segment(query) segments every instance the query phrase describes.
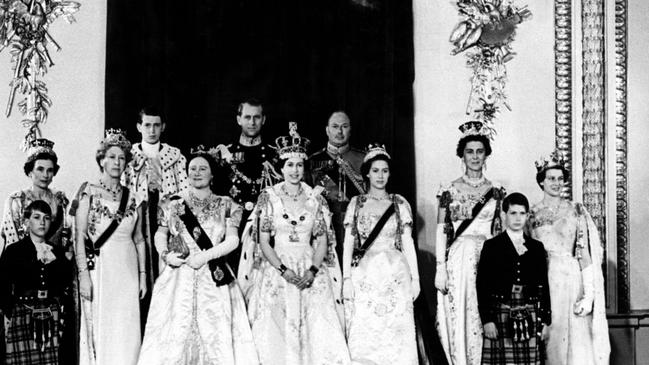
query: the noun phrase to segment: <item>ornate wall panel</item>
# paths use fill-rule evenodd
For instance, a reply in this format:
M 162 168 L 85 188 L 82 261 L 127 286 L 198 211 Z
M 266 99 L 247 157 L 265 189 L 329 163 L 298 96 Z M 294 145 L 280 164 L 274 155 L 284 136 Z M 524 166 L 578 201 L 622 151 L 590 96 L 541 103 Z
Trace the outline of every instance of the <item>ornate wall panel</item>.
M 572 176 L 572 22 L 571 18 L 572 14 L 572 0 L 555 0 L 555 80 L 556 84 L 555 91 L 555 117 L 556 147 L 566 159 L 568 171 Z M 565 186 L 563 195 L 567 198 L 572 198 L 572 186 L 570 181 Z
M 617 214 L 616 218 L 617 258 L 617 296 L 618 312 L 625 313 L 630 311 L 629 246 L 629 231 L 628 182 L 627 167 L 628 163 L 627 122 L 627 31 L 627 0 L 615 0 L 615 117 L 616 133 L 615 137 L 616 173 L 616 206 Z
M 605 107 L 604 70 L 605 63 L 604 40 L 604 0 L 582 0 L 582 58 L 583 80 L 583 132 L 582 136 L 583 142 L 583 201 L 586 208 L 590 213 L 598 228 L 602 241 L 606 246 L 606 197 L 605 162 L 606 140 Z

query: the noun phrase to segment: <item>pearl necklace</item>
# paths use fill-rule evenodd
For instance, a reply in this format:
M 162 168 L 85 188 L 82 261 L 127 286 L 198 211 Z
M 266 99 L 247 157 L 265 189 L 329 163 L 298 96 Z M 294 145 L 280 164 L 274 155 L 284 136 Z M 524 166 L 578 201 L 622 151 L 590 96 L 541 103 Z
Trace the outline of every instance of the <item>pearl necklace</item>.
M 205 207 L 208 204 L 211 194 L 209 194 L 204 198 L 200 198 L 190 191 L 189 194 L 191 201 L 191 202 L 194 207 L 201 208 Z
M 118 200 L 119 197 L 122 192 L 122 188 L 120 184 L 116 184 L 118 185 L 114 189 L 108 186 L 100 179 L 99 182 L 100 186 L 105 190 L 111 193 L 113 200 Z
M 468 176 L 464 175 L 462 177 L 463 182 L 470 186 L 474 188 L 478 188 L 485 184 L 486 184 L 487 181 L 483 174 L 480 178 L 474 179 L 476 178 L 469 178 Z
M 390 195 L 388 194 L 387 193 L 381 196 L 375 196 L 369 193 L 365 195 L 370 199 L 377 201 L 389 200 L 390 199 Z
M 292 194 L 286 189 L 284 184 L 282 184 L 281 188 L 280 188 L 283 194 L 290 198 L 295 202 L 297 202 L 299 197 L 304 193 L 303 189 L 301 185 L 299 185 L 298 191 L 294 194 Z

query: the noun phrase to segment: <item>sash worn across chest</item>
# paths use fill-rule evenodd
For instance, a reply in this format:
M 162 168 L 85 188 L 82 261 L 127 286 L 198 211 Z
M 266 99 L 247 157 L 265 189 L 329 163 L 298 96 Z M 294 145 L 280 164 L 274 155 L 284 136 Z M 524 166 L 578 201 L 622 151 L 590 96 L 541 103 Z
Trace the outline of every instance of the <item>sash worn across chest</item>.
M 125 187 L 122 187 L 122 194 L 118 210 L 110 224 L 98 238 L 94 243 L 90 238 L 85 239 L 86 258 L 89 271 L 94 269 L 94 257 L 100 255 L 100 249 L 103 245 L 112 235 L 121 222 L 120 218 L 124 215 L 129 196 L 129 189 Z
M 179 216 L 186 228 L 197 244 L 202 250 L 206 250 L 212 248 L 214 245 L 207 234 L 200 225 L 197 219 L 186 202 L 183 202 L 184 208 L 184 213 Z M 234 278 L 227 264 L 227 254 L 218 258 L 209 261 L 208 264 L 212 278 L 217 286 L 221 286 L 229 284 L 234 280 Z
M 352 266 L 356 267 L 367 251 L 372 245 L 387 222 L 390 217 L 395 213 L 395 204 L 397 203 L 392 202 L 377 222 L 368 236 L 365 242 L 358 248 L 354 248 L 352 256 Z M 360 238 L 358 232 L 356 234 L 356 238 L 360 243 Z M 353 223 L 356 225 L 356 222 Z

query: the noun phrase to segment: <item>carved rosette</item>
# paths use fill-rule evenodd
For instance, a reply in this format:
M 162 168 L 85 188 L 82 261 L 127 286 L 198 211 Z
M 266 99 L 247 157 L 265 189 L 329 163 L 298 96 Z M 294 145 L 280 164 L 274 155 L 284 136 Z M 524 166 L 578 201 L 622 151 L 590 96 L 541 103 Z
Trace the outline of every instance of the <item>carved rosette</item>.
M 627 122 L 627 0 L 615 0 L 615 113 L 616 133 L 615 137 L 616 173 L 616 202 L 617 218 L 616 222 L 617 248 L 617 286 L 618 312 L 623 313 L 630 311 L 629 247 L 629 233 L 628 220 L 629 216 L 628 197 L 628 184 L 627 167 L 628 163 Z
M 555 122 L 556 148 L 564 157 L 566 161 L 566 167 L 570 175 L 572 174 L 572 53 L 572 26 L 571 17 L 572 9 L 571 0 L 555 0 Z M 572 185 L 569 180 L 565 185 L 563 195 L 566 198 L 571 199 L 572 195 Z
M 582 29 L 583 37 L 582 41 L 583 94 L 583 151 L 583 200 L 598 229 L 605 246 L 606 236 L 606 214 L 605 147 L 606 128 L 604 112 L 605 108 L 604 69 L 605 64 L 604 39 L 604 0 L 582 0 Z

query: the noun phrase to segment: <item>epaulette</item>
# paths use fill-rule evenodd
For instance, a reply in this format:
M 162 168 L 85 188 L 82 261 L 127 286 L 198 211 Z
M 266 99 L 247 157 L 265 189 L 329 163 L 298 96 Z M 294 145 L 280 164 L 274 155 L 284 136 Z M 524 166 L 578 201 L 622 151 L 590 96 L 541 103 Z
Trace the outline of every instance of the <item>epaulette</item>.
M 323 148 L 315 152 L 308 157 L 308 159 L 310 159 L 316 156 L 317 155 L 324 153 L 326 153 L 326 148 L 327 147 Z

